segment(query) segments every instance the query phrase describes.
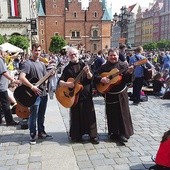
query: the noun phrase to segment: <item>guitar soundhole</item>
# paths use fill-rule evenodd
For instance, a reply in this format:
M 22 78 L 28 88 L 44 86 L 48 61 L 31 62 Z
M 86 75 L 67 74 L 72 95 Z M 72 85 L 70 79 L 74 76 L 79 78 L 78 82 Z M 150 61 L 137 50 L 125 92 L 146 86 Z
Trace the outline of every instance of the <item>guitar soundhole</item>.
M 65 97 L 69 98 L 69 96 L 65 91 L 64 93 Z
M 70 90 L 69 95 L 70 96 L 72 97 L 74 94 L 74 88 L 69 88 L 69 92 Z
M 72 91 L 74 89 L 72 88 L 68 88 L 69 91 Z

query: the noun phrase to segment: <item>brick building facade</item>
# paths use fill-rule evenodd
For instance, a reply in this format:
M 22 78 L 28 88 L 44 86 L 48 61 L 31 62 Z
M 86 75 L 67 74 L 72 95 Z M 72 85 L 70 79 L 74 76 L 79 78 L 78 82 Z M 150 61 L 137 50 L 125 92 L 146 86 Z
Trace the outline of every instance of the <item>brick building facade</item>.
M 68 45 L 72 45 L 77 46 L 81 43 L 86 50 L 95 53 L 99 50 L 111 47 L 110 46 L 111 38 L 111 27 L 112 23 L 107 10 L 101 0 L 91 0 L 87 9 L 82 8 L 81 0 L 50 0 L 46 1 L 43 0 L 39 1 L 38 17 L 39 39 L 40 42 L 44 51 L 44 52 L 48 52 L 49 47 L 50 45 L 51 37 L 58 34 L 58 35 L 63 36 L 66 41 Z

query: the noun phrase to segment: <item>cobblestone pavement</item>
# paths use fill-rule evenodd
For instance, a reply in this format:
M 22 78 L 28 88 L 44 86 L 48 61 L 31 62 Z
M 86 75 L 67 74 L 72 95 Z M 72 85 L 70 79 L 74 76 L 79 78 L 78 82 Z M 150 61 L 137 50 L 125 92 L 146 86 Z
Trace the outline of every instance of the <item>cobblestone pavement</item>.
M 96 112 L 98 129 L 100 144 L 94 145 L 89 142 L 87 136 L 84 137 L 84 143 L 70 143 L 68 138 L 69 120 L 69 109 L 63 108 L 55 99 L 49 100 L 46 117 L 46 131 L 53 136 L 53 140 L 37 140 L 37 145 L 29 145 L 29 135 L 28 130 L 21 130 L 19 125 L 16 127 L 8 127 L 3 123 L 0 127 L 0 170 L 68 170 L 76 169 L 86 170 L 130 170 L 144 170 L 154 164 L 151 160 L 151 155 L 155 155 L 159 145 L 159 143 L 164 132 L 170 129 L 170 123 L 169 125 L 170 115 L 169 109 L 170 107 L 170 100 L 163 100 L 149 95 L 149 102 L 144 102 L 137 106 L 132 105 L 130 100 L 130 107 L 135 134 L 130 138 L 126 146 L 121 146 L 109 140 L 107 136 L 107 129 L 105 115 L 105 109 L 103 97 L 95 97 L 94 100 Z M 17 119 L 16 115 L 14 119 Z
M 107 128 L 105 114 L 105 107 L 103 97 L 95 97 L 94 100 L 97 119 L 99 137 L 100 139 L 100 144 L 96 145 L 93 145 L 87 141 L 82 144 L 73 144 L 72 146 L 76 159 L 79 169 L 86 170 L 84 169 L 91 170 L 93 169 L 98 170 L 134 170 L 142 170 L 147 169 L 154 164 L 151 160 L 151 155 L 155 155 L 157 150 L 159 146 L 159 143 L 164 132 L 170 129 L 170 124 L 169 122 L 170 118 L 170 114 L 169 110 L 170 106 L 170 101 L 157 98 L 153 96 L 149 96 L 149 102 L 142 102 L 139 106 L 132 105 L 132 102 L 130 100 L 130 106 L 131 114 L 133 122 L 134 130 L 134 134 L 129 140 L 126 146 L 121 146 L 113 142 L 109 141 L 107 134 Z M 63 119 L 68 130 L 69 127 L 68 120 L 69 118 L 67 113 L 69 112 L 68 110 L 63 108 L 60 106 Z

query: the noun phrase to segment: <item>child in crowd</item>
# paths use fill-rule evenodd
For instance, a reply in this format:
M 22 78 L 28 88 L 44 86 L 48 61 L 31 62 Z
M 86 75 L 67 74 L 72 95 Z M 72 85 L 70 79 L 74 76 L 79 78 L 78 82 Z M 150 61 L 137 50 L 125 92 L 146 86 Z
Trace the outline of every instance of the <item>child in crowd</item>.
M 153 78 L 153 94 L 157 96 L 162 96 L 163 94 L 163 92 L 164 84 L 162 80 L 162 76 L 161 73 L 157 73 Z

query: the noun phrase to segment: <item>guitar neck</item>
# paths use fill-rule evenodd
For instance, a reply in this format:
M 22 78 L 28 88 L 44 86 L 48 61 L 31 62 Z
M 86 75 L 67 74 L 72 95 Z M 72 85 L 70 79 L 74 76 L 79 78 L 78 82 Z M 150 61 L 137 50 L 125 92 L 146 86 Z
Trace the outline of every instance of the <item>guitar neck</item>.
M 44 83 L 51 75 L 53 70 L 54 69 L 50 70 L 50 72 L 49 72 L 36 83 L 35 82 L 35 86 L 37 86 L 37 87 Z
M 78 82 L 83 74 L 84 72 L 84 70 L 81 70 L 81 71 L 75 79 L 74 82 L 74 84 L 78 83 Z
M 75 84 L 79 81 L 82 76 L 84 72 L 83 68 L 75 79 L 74 81 L 74 85 Z M 86 65 L 90 65 L 95 61 L 96 57 L 92 57 L 87 63 Z
M 51 76 L 53 71 L 58 70 L 58 69 L 61 65 L 61 63 L 58 63 L 58 65 L 50 70 L 49 72 L 36 83 L 35 82 L 35 86 L 39 86 L 43 83 Z

